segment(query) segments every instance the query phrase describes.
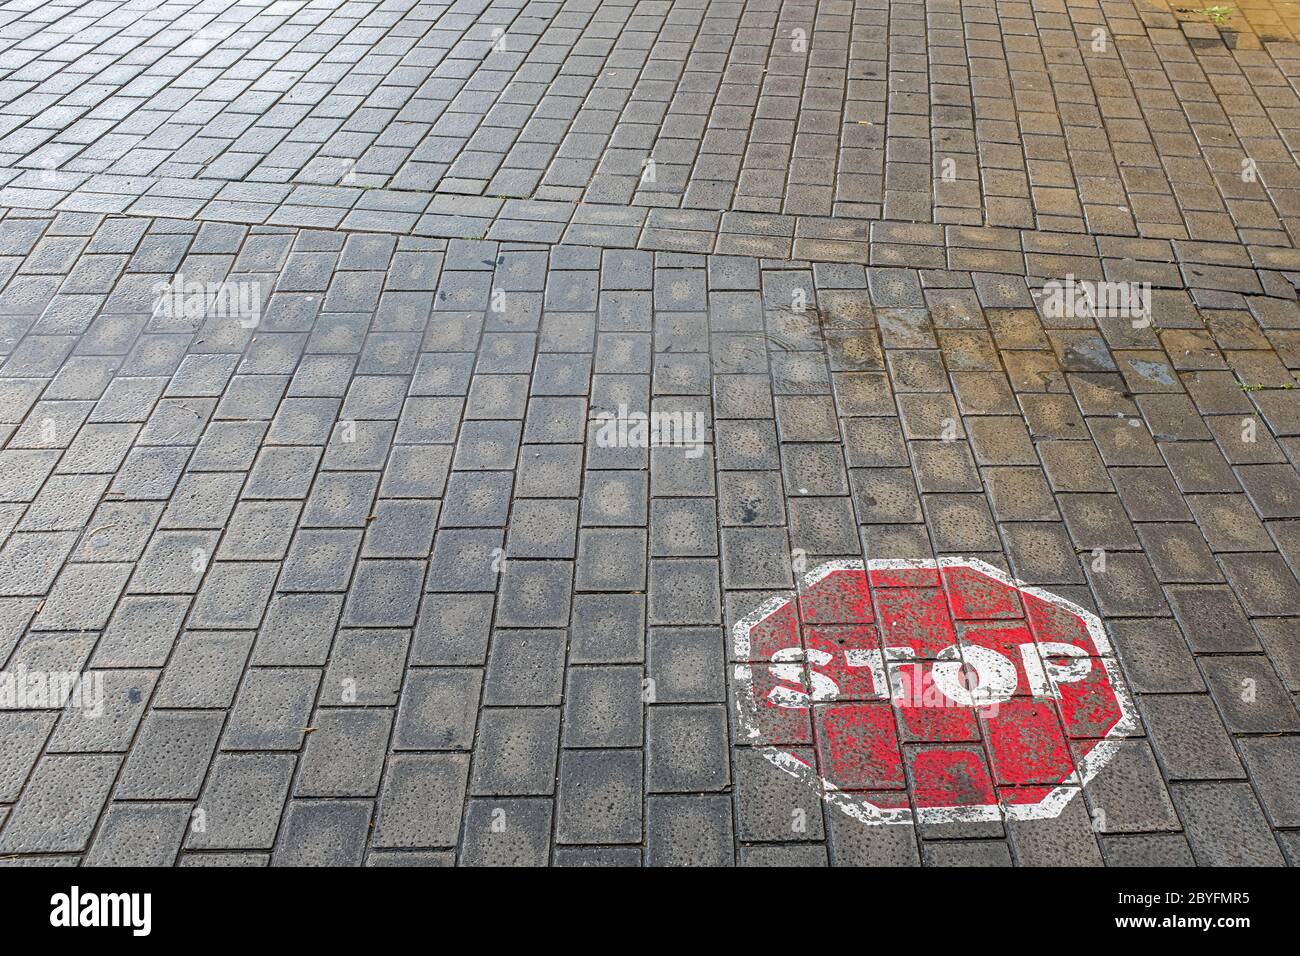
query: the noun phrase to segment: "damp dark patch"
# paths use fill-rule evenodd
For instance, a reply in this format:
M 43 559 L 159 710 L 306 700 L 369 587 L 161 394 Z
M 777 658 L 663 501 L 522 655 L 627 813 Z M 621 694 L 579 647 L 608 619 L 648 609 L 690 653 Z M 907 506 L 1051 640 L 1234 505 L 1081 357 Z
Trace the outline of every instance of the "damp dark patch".
M 1168 366 L 1164 363 L 1141 360 L 1135 360 L 1130 363 L 1133 372 L 1147 381 L 1167 386 L 1174 384 L 1174 380 L 1170 373 Z
M 1081 340 L 1066 347 L 1064 351 L 1065 365 L 1070 369 L 1099 372 L 1114 371 L 1116 367 L 1108 348 L 1101 338 Z

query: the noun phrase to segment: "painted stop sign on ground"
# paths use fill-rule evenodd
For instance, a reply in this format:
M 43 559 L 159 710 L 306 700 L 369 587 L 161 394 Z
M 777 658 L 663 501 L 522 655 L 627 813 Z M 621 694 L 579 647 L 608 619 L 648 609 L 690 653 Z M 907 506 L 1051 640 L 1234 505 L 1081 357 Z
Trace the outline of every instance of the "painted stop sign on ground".
M 830 562 L 807 574 L 793 598 L 773 598 L 734 626 L 732 648 L 740 732 L 746 742 L 761 746 L 769 761 L 815 788 L 826 801 L 868 823 L 949 822 L 1055 817 L 1113 755 L 1117 739 L 1133 733 L 1134 712 L 1099 618 L 1064 598 L 1014 580 L 996 568 L 975 559 L 951 558 L 933 561 Z

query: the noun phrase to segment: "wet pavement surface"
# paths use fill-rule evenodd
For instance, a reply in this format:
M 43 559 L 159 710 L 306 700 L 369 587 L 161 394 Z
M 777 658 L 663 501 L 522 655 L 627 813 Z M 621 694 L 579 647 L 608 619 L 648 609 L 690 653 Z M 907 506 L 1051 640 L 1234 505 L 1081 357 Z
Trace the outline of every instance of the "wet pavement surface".
M 1265 0 L 1216 8 L 975 2 L 360 2 L 42 3 L 0 3 L 0 862 L 11 864 L 472 864 L 1280 865 L 1300 859 L 1300 403 L 1298 6 Z

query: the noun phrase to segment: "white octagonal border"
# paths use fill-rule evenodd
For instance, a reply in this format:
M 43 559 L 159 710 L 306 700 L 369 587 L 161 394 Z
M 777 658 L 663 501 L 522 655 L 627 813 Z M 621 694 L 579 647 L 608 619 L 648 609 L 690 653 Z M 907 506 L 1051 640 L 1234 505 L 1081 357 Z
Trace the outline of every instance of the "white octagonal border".
M 833 573 L 845 571 L 932 570 L 956 566 L 968 567 L 1009 587 L 1038 598 L 1080 618 L 1086 626 L 1122 714 L 1105 738 L 1097 742 L 1079 763 L 1077 781 L 1055 787 L 1043 799 L 1031 804 L 917 808 L 915 815 L 910 808 L 881 808 L 855 793 L 842 790 L 818 775 L 817 771 L 777 745 L 765 745 L 760 750 L 769 762 L 819 792 L 825 801 L 855 819 L 867 824 L 950 823 L 983 822 L 1005 819 L 1032 820 L 1056 818 L 1075 795 L 1106 766 L 1118 751 L 1119 739 L 1135 735 L 1136 712 L 1101 620 L 1095 614 L 1059 595 L 1025 583 L 976 558 L 950 557 L 918 560 L 904 559 L 840 560 L 827 562 L 804 574 L 792 596 L 771 598 L 740 620 L 732 628 L 733 673 L 737 684 L 735 699 L 739 732 L 747 741 L 760 738 L 754 705 L 752 665 L 746 662 L 751 648 L 750 633 L 755 626 Z

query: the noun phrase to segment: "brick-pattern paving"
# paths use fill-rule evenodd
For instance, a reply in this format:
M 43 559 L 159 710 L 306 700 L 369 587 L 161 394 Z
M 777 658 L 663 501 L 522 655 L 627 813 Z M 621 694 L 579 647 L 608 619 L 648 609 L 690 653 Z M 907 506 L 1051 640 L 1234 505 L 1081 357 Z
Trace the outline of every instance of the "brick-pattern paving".
M 1222 30 L 1199 11 L 1165 4 L 997 3 L 992 0 L 790 0 L 500 0 L 231 4 L 210 0 L 157 7 L 114 0 L 97 4 L 11 2 L 0 6 L 0 202 L 14 205 L 320 227 L 393 228 L 446 237 L 480 237 L 483 220 L 511 219 L 505 200 L 541 202 L 540 229 L 609 216 L 626 226 L 630 210 L 676 209 L 805 218 L 883 219 L 1293 247 L 1300 190 L 1291 152 L 1300 126 L 1298 17 L 1290 4 L 1265 0 L 1235 7 Z M 739 215 L 731 232 L 763 235 Z
M 612 860 L 885 862 L 1170 860 L 1279 862 L 1298 825 L 1292 782 L 1300 755 L 1297 715 L 1300 533 L 1300 390 L 1294 390 L 1296 303 L 1243 297 L 1234 309 L 1199 309 L 1185 292 L 1159 298 L 1160 329 L 1042 317 L 1023 278 L 560 246 L 530 247 L 123 218 L 10 216 L 0 224 L 0 242 L 14 273 L 4 293 L 6 357 L 0 373 L 3 654 L 9 670 L 86 671 L 103 679 L 107 720 L 34 709 L 4 711 L 4 854 L 147 862 L 347 862 Z M 830 809 L 729 737 L 723 625 L 792 585 L 792 549 L 821 558 L 975 556 L 1099 611 L 1107 620 L 1147 728 L 1058 820 L 972 828 L 865 827 Z M 270 294 L 256 330 L 224 318 L 149 316 L 140 291 L 170 273 L 260 282 Z M 599 415 L 620 406 L 701 413 L 708 443 L 696 458 L 682 448 L 606 448 L 594 439 Z M 792 839 L 793 808 L 814 819 Z
M 1300 582 L 1300 312 L 1294 242 L 1296 15 L 1287 4 L 1244 3 L 1224 26 L 1166 5 L 933 2 L 670 2 L 28 3 L 0 4 L 0 691 L 36 675 L 75 675 L 102 694 L 102 711 L 0 698 L 0 863 L 105 864 L 1278 864 L 1300 860 Z M 1110 763 L 1056 819 L 876 826 L 856 822 L 774 767 L 736 733 L 728 628 L 821 561 L 973 556 L 1102 617 L 1141 718 Z M 1059 315 L 1044 307 L 1044 282 L 1065 277 L 1151 283 L 1152 321 Z M 700 447 L 608 447 L 599 428 L 619 407 L 703 422 Z M 159 307 L 159 286 L 185 280 L 251 295 L 255 317 Z

